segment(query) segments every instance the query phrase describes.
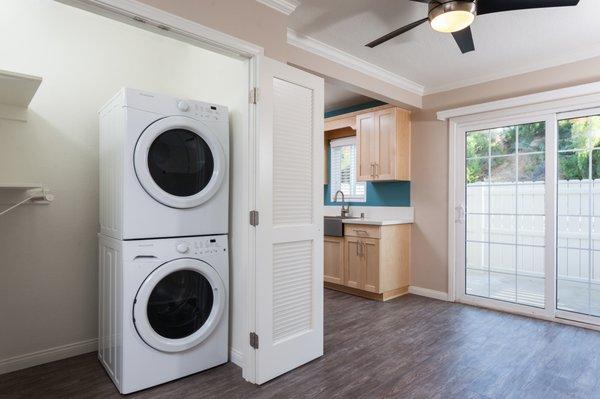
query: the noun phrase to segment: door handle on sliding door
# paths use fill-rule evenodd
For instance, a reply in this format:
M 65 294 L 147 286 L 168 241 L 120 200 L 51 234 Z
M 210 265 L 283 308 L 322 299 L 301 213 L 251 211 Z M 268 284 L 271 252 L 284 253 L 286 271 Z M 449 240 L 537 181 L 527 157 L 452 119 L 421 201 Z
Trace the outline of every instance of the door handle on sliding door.
M 461 204 L 455 207 L 455 222 L 458 223 L 464 223 L 465 219 L 465 208 L 463 204 Z

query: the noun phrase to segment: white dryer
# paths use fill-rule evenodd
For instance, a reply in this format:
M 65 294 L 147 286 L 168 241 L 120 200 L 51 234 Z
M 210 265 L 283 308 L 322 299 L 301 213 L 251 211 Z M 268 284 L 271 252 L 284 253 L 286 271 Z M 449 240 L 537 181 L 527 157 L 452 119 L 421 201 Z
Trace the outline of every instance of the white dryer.
M 99 359 L 121 393 L 126 394 L 160 384 L 225 363 L 228 359 L 228 252 L 226 235 L 163 239 L 121 241 L 99 234 L 99 279 L 100 283 L 99 312 Z
M 132 89 L 124 88 L 100 110 L 100 215 L 101 233 L 117 239 L 137 239 L 222 234 L 228 233 L 229 175 L 229 123 L 227 107 Z

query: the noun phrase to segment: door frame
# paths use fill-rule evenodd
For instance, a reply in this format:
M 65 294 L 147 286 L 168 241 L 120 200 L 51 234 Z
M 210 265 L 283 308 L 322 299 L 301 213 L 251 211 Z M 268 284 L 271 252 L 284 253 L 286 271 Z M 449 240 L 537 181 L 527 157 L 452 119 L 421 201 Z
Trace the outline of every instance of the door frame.
M 61 3 L 81 9 L 146 30 L 173 38 L 221 54 L 248 61 L 248 93 L 255 89 L 260 91 L 259 82 L 261 59 L 264 55 L 264 49 L 254 44 L 192 21 L 148 5 L 135 0 L 54 0 Z M 246 125 L 248 150 L 243 161 L 247 175 L 242 195 L 248 199 L 247 208 L 238 210 L 240 219 L 246 222 L 241 229 L 245 236 L 240 238 L 239 258 L 248 262 L 243 269 L 241 279 L 245 282 L 241 296 L 246 304 L 245 312 L 246 316 L 242 323 L 246 336 L 255 329 L 256 320 L 255 289 L 255 230 L 248 222 L 248 213 L 256 207 L 257 144 L 258 116 L 261 107 L 259 101 L 255 104 L 248 101 L 248 119 Z M 243 378 L 252 383 L 256 383 L 255 352 L 248 343 L 239 348 L 230 348 L 230 360 L 241 367 Z
M 521 120 L 541 119 L 546 121 L 548 131 L 548 123 L 555 124 L 549 128 L 556 130 L 556 123 L 558 114 L 589 110 L 600 107 L 600 81 L 587 84 L 512 98 L 437 112 L 437 119 L 448 123 L 448 217 L 447 221 L 448 243 L 448 300 L 477 306 L 593 329 L 600 331 L 600 324 L 591 324 L 591 316 L 578 316 L 556 309 L 554 280 L 546 279 L 546 309 L 542 309 L 484 298 L 475 300 L 460 295 L 461 284 L 458 280 L 461 276 L 457 271 L 459 260 L 456 252 L 457 238 L 455 230 L 455 221 L 460 211 L 457 207 L 460 194 L 456 190 L 456 183 L 462 174 L 457 172 L 457 165 L 462 161 L 459 157 L 464 154 L 464 148 L 460 148 L 458 138 L 469 130 L 476 130 L 476 126 L 503 124 L 514 124 Z M 556 238 L 555 221 L 546 224 L 546 257 L 551 256 L 552 262 L 546 261 L 546 268 L 552 267 L 551 277 L 556 272 L 555 261 L 555 242 Z M 555 175 L 551 182 L 546 181 L 546 209 L 556 208 Z M 546 149 L 546 155 L 556 150 L 556 142 L 551 142 Z M 555 158 L 546 156 L 546 160 Z M 552 307 L 547 307 L 550 300 Z M 553 173 L 556 169 L 552 165 Z

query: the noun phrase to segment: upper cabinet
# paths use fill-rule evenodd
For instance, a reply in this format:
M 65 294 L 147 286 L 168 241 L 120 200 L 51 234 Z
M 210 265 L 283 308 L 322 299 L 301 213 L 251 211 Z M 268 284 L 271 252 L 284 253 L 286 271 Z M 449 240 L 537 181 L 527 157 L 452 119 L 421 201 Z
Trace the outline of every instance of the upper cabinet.
M 357 167 L 358 181 L 388 181 L 399 180 L 406 181 L 410 180 L 410 149 L 411 133 L 410 112 L 396 107 L 391 107 L 361 114 L 356 116 L 357 146 Z

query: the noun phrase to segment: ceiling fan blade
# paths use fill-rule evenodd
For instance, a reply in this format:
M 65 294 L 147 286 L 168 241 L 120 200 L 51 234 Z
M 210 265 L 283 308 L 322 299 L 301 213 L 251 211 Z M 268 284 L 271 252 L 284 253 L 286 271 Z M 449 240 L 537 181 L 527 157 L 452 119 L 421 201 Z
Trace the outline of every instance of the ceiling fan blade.
M 424 18 L 419 20 L 400 28 L 389 33 L 365 45 L 371 48 L 379 45 L 408 31 L 420 25 L 428 20 L 428 18 Z
M 469 52 L 474 51 L 475 49 L 472 34 L 470 27 L 465 28 L 465 29 L 452 33 L 453 36 L 460 49 L 463 54 Z
M 554 7 L 575 6 L 579 3 L 579 0 L 516 0 L 512 1 L 500 0 L 477 0 L 477 14 L 479 15 L 507 11 L 527 9 L 546 8 Z
M 431 2 L 430 0 L 412 0 L 410 1 L 416 2 L 425 3 L 427 4 Z

